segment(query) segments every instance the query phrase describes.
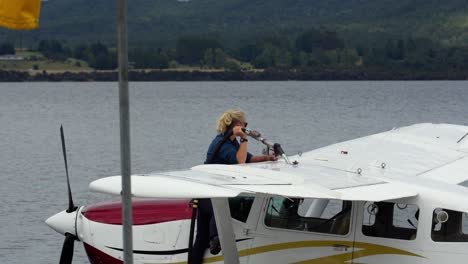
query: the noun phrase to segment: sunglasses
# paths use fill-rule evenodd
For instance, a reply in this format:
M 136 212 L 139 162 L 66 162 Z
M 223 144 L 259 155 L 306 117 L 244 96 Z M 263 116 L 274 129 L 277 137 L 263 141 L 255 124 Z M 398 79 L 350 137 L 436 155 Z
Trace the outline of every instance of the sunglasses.
M 233 124 L 241 123 L 245 126 L 243 127 L 247 127 L 248 123 L 249 122 L 244 122 L 236 120 Z

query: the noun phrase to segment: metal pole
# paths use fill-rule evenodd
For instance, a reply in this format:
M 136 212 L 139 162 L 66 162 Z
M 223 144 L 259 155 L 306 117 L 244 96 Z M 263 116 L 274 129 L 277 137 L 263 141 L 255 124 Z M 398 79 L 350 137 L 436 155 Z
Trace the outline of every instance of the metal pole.
M 127 28 L 127 7 L 126 0 L 117 0 L 118 55 L 119 87 L 120 123 L 121 166 L 122 186 L 122 206 L 123 232 L 124 264 L 133 264 L 132 211 L 131 182 L 131 170 L 130 147 L 130 132 L 129 109 L 128 67 L 128 51 Z

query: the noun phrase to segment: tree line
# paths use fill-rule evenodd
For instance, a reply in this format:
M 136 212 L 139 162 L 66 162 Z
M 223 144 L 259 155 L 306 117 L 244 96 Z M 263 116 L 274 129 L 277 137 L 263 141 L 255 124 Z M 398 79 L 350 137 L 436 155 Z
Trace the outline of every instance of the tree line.
M 211 37 L 197 36 L 188 36 L 179 38 L 174 47 L 167 48 L 143 46 L 131 47 L 129 51 L 129 59 L 132 67 L 138 69 L 158 69 L 177 68 L 183 66 L 190 66 L 208 69 L 222 69 L 230 71 L 237 71 L 250 68 L 269 69 L 311 69 L 315 70 L 334 69 L 402 69 L 428 71 L 433 71 L 453 69 L 460 70 L 468 69 L 468 46 L 445 46 L 426 39 L 400 38 L 388 38 L 384 40 L 369 42 L 361 42 L 355 41 L 351 43 L 339 36 L 336 31 L 323 28 L 311 28 L 292 38 L 277 34 L 268 34 L 236 47 L 227 46 L 219 39 Z M 37 46 L 37 50 L 47 58 L 54 60 L 65 60 L 70 57 L 85 61 L 93 68 L 102 70 L 117 68 L 117 56 L 115 48 L 111 48 L 102 43 L 84 43 L 74 46 L 70 46 L 57 40 L 41 40 Z M 0 46 L 0 54 L 5 47 Z

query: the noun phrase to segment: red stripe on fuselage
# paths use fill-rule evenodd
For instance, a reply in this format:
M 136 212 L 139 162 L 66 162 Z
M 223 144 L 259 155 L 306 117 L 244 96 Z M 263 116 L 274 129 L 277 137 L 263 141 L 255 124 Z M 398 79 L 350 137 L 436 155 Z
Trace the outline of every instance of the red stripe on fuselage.
M 179 220 L 190 219 L 191 217 L 192 210 L 190 206 L 190 201 L 186 200 L 134 200 L 132 208 L 133 212 L 133 225 L 144 225 L 161 223 Z M 116 225 L 122 225 L 122 209 L 121 202 L 107 202 L 86 207 L 82 210 L 82 214 L 88 219 L 95 222 Z
M 111 256 L 106 254 L 103 252 L 93 247 L 86 243 L 83 243 L 84 245 L 85 250 L 88 256 L 88 258 L 91 264 L 123 264 L 123 261 L 122 261 Z

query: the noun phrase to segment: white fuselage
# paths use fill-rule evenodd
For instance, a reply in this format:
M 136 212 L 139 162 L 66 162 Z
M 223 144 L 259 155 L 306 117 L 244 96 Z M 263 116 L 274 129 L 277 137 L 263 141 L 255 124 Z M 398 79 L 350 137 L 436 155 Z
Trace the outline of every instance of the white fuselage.
M 244 222 L 232 219 L 241 263 L 261 264 L 284 263 L 367 263 L 390 264 L 441 263 L 445 261 L 452 264 L 465 263 L 468 256 L 468 242 L 435 242 L 431 235 L 433 227 L 434 209 L 444 206 L 433 202 L 435 199 L 425 199 L 423 194 L 416 198 L 409 198 L 398 200 L 394 208 L 398 212 L 405 204 L 416 205 L 419 210 L 417 220 L 412 214 L 399 216 L 404 221 L 391 225 L 403 226 L 401 234 L 395 233 L 366 235 L 364 229 L 373 229 L 362 224 L 368 222 L 369 215 L 368 208 L 371 203 L 361 202 L 353 202 L 347 218 L 340 215 L 328 223 L 322 222 L 324 229 L 314 233 L 314 218 L 326 214 L 333 215 L 329 211 L 337 210 L 332 204 L 330 208 L 323 208 L 329 203 L 313 201 L 302 201 L 297 205 L 308 215 L 303 215 L 302 224 L 282 225 L 282 221 L 291 221 L 290 219 L 277 217 L 281 212 L 276 213 L 272 209 L 280 211 L 292 208 L 280 209 L 281 204 L 273 205 L 271 197 L 258 197 L 253 201 L 247 220 Z M 135 211 L 140 215 L 133 229 L 134 245 L 134 263 L 186 263 L 191 211 L 186 201 L 179 202 L 178 208 L 185 208 L 183 213 L 165 213 L 163 210 L 172 204 L 161 206 L 164 201 L 144 201 Z M 122 227 L 114 217 L 120 213 L 120 206 L 108 207 L 107 213 L 93 214 L 89 208 L 80 208 L 77 215 L 76 230 L 78 237 L 84 244 L 91 263 L 98 263 L 97 259 L 108 258 L 106 263 L 122 263 Z M 213 256 L 207 251 L 205 257 L 205 263 L 223 263 L 221 255 Z M 339 231 L 331 231 L 340 229 L 340 220 L 346 227 Z M 412 219 L 412 225 L 406 223 L 405 218 Z M 279 219 L 266 220 L 270 215 Z M 182 204 L 187 204 L 186 209 Z

